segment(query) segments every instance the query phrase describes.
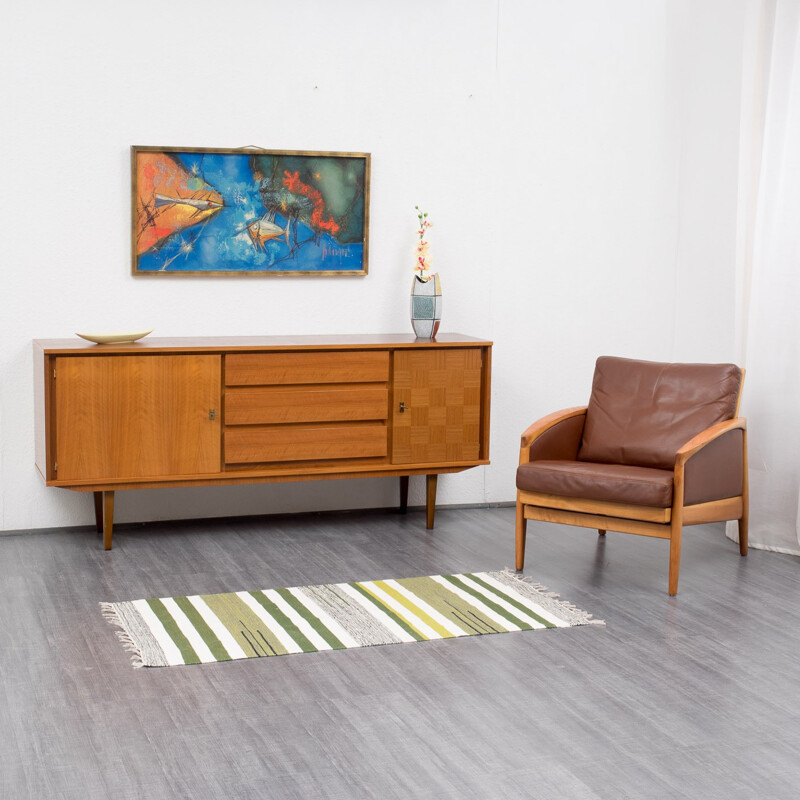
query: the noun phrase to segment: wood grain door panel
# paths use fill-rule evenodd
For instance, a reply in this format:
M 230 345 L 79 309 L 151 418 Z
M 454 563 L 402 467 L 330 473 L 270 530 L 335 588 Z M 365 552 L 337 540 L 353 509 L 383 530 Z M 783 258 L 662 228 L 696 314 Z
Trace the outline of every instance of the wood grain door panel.
M 206 354 L 60 357 L 56 359 L 55 398 L 57 479 L 61 480 L 112 479 L 217 473 L 220 469 L 221 436 L 219 416 L 221 393 L 221 356 Z M 212 409 L 216 418 L 210 419 Z
M 395 352 L 393 370 L 392 435 L 392 464 L 472 461 L 480 459 L 481 423 L 482 360 L 480 347 L 455 350 L 412 350 Z

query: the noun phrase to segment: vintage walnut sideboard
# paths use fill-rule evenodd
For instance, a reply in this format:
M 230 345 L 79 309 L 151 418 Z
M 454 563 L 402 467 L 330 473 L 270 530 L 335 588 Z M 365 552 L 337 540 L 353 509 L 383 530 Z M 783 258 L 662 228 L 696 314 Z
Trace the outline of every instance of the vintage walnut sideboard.
M 34 341 L 36 465 L 47 485 L 94 494 L 96 522 L 106 549 L 111 549 L 115 490 L 384 476 L 400 476 L 400 507 L 406 509 L 409 475 L 427 475 L 427 528 L 433 528 L 437 476 L 489 463 L 489 431 L 491 342 L 456 334 L 439 334 L 434 341 L 399 335 L 198 338 L 151 338 L 127 344 L 96 345 L 79 339 Z

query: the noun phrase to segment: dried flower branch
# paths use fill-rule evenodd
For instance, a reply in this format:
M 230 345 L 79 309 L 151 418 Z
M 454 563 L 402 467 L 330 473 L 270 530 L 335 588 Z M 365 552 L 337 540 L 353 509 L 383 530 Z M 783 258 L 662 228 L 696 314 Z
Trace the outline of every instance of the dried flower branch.
M 417 232 L 419 237 L 416 250 L 415 271 L 418 277 L 424 280 L 428 277 L 426 273 L 430 268 L 432 260 L 429 254 L 429 244 L 425 239 L 426 234 L 428 229 L 434 225 L 427 220 L 428 213 L 420 211 L 419 206 L 414 206 L 418 213 L 419 228 Z

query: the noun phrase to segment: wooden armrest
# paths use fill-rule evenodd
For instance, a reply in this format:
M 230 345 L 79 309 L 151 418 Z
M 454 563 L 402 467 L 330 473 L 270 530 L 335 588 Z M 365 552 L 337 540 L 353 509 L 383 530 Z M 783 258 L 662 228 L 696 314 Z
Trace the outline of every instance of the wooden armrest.
M 533 441 L 555 425 L 567 419 L 585 414 L 587 410 L 587 406 L 574 407 L 551 413 L 535 422 L 522 433 L 520 447 L 523 448 L 529 447 Z
M 683 464 L 698 451 L 719 437 L 733 430 L 739 429 L 746 430 L 746 418 L 737 417 L 733 419 L 721 422 L 699 433 L 685 444 L 677 451 L 675 463 L 676 467 Z

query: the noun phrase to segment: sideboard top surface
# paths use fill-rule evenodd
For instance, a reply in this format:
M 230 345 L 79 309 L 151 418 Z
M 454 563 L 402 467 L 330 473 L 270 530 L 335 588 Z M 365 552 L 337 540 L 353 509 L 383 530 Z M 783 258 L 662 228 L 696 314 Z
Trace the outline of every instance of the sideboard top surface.
M 148 337 L 135 342 L 99 345 L 79 338 L 34 340 L 34 345 L 47 354 L 53 353 L 78 352 L 83 355 L 126 354 L 149 352 L 173 352 L 190 351 L 221 352 L 259 350 L 294 350 L 298 349 L 319 350 L 346 348 L 375 349 L 395 348 L 492 346 L 490 341 L 454 333 L 439 333 L 433 340 L 419 339 L 412 334 L 372 334 L 272 336 L 200 337 L 188 337 L 168 338 Z

